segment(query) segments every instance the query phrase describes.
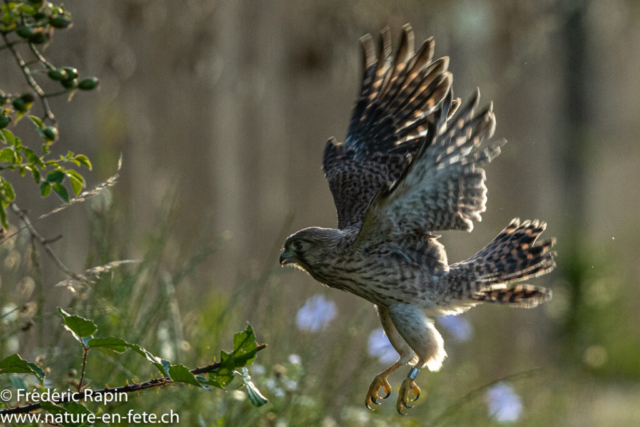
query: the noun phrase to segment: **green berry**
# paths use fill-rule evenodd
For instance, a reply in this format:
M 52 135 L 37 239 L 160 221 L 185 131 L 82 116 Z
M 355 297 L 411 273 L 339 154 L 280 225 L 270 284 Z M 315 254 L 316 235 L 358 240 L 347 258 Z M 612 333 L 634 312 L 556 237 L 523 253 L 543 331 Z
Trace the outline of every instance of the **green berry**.
M 72 79 L 68 79 L 64 80 L 61 82 L 63 87 L 67 89 L 72 89 L 77 87 L 78 83 L 77 77 Z
M 49 21 L 50 25 L 54 27 L 54 28 L 63 29 L 67 28 L 71 24 L 70 20 L 62 16 L 58 16 L 51 18 Z
M 25 104 L 29 104 L 34 102 L 35 98 L 32 93 L 26 93 L 20 96 L 20 98 Z
M 78 77 L 78 71 L 76 68 L 70 67 L 65 67 L 61 68 L 67 73 L 67 79 L 74 79 Z
M 68 76 L 67 72 L 63 69 L 56 69 L 54 70 L 50 70 L 48 73 L 49 78 L 50 78 L 55 81 L 61 81 L 66 80 Z
M 11 118 L 8 116 L 0 116 L 0 129 L 2 129 L 8 126 L 11 121 Z
M 81 81 L 78 85 L 78 88 L 82 90 L 87 90 L 87 91 L 95 89 L 98 85 L 99 84 L 99 80 L 95 77 L 91 77 Z
M 44 32 L 38 32 L 34 34 L 28 39 L 30 43 L 37 44 L 43 44 L 48 41 L 48 39 Z
M 18 111 L 23 113 L 27 111 L 27 108 L 24 101 L 20 98 L 15 98 L 12 103 L 14 108 Z
M 32 27 L 26 26 L 21 26 L 16 29 L 16 33 L 22 38 L 27 39 L 31 38 L 34 34 Z
M 47 126 L 43 131 L 43 132 L 45 136 L 48 141 L 53 141 L 57 140 L 58 136 L 58 131 L 55 127 L 49 126 Z

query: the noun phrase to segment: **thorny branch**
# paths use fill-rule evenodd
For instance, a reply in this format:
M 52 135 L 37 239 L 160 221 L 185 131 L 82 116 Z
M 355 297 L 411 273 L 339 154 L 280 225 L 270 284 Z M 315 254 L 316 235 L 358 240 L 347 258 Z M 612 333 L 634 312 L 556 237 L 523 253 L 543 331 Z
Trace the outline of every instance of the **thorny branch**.
M 136 392 L 147 389 L 159 387 L 175 383 L 171 378 L 163 377 L 140 383 L 128 384 L 124 386 L 113 388 L 106 387 L 99 390 L 92 390 L 92 395 L 97 395 L 118 394 Z M 20 406 L 3 410 L 0 410 L 0 415 L 27 413 L 41 409 L 41 404 L 37 403 L 24 406 Z M 77 401 L 85 398 L 86 389 L 75 393 L 62 399 L 56 400 L 52 399 L 51 403 L 58 404 L 62 404 L 71 401 Z M 220 361 L 206 366 L 189 370 L 194 375 L 211 372 L 221 366 Z M 262 344 L 257 346 L 256 351 L 264 350 L 268 344 Z

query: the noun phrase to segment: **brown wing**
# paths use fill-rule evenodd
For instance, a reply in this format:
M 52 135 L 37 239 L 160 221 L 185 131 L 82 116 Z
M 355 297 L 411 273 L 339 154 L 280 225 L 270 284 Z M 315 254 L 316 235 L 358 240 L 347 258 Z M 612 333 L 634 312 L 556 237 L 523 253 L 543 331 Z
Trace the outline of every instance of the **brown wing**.
M 362 222 L 368 204 L 381 186 L 398 178 L 410 160 L 410 156 L 417 151 L 427 130 L 427 124 L 451 88 L 452 76 L 448 71 L 448 57 L 433 61 L 434 43 L 432 39 L 426 40 L 418 52 L 414 54 L 414 35 L 410 25 L 405 25 L 398 51 L 393 59 L 390 33 L 388 28 L 381 32 L 380 50 L 377 60 L 371 35 L 361 38 L 364 71 L 361 91 L 356 103 L 346 139 L 342 144 L 331 138 L 326 146 L 323 158 L 323 166 L 338 213 L 338 227 L 342 229 Z M 452 114 L 460 101 L 456 100 L 451 106 Z
M 480 147 L 485 137 L 491 137 L 495 128 L 495 118 L 491 104 L 477 115 L 475 111 L 479 101 L 479 92 L 468 103 L 447 125 L 445 118 L 452 100 L 450 95 L 435 114 L 434 121 L 429 123 L 430 128 L 420 149 L 395 183 L 382 187 L 369 206 L 358 237 L 359 242 L 375 242 L 383 240 L 397 240 L 409 235 L 418 235 L 435 230 L 473 230 L 472 220 L 481 221 L 480 214 L 486 210 L 486 197 L 485 172 L 481 167 L 500 154 L 500 147 L 506 141 L 497 141 L 484 148 Z

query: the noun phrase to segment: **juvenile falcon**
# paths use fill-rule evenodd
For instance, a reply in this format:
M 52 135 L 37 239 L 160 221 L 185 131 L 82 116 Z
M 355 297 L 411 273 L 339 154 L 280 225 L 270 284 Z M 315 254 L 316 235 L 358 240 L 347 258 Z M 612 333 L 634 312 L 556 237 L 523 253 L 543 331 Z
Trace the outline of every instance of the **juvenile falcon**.
M 494 133 L 495 121 L 492 104 L 478 111 L 479 93 L 475 93 L 463 108 L 453 95 L 447 57 L 433 61 L 434 41 L 428 38 L 414 54 L 414 36 L 410 25 L 405 25 L 397 52 L 393 58 L 389 29 L 383 29 L 377 58 L 371 36 L 362 37 L 364 75 L 346 139 L 341 144 L 331 137 L 324 150 L 323 167 L 337 208 L 338 229 L 306 228 L 287 238 L 280 259 L 281 265 L 293 265 L 305 271 L 322 284 L 354 294 L 375 304 L 384 329 L 400 358 L 393 366 L 375 377 L 366 396 L 366 407 L 378 403 L 380 387 L 390 395 L 389 374 L 405 364 L 413 365 L 401 386 L 396 408 L 402 414 L 412 390 L 417 401 L 420 391 L 415 381 L 420 369 L 439 370 L 446 355 L 443 340 L 429 317 L 460 313 L 483 302 L 500 303 L 514 307 L 531 308 L 552 298 L 550 289 L 528 285 L 510 285 L 548 273 L 555 267 L 554 238 L 534 244 L 547 225 L 543 222 L 514 220 L 491 242 L 469 259 L 449 266 L 444 247 L 433 232 L 441 230 L 473 230 L 473 220 L 480 221 L 486 206 L 485 165 L 499 155 L 503 140 L 482 145 Z

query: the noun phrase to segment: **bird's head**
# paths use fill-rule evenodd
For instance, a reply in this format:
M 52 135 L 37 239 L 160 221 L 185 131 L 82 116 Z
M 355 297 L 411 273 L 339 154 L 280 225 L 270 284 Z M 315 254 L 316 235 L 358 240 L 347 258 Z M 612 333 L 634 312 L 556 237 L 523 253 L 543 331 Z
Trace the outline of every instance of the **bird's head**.
M 335 253 L 342 235 L 340 230 L 315 227 L 311 227 L 299 231 L 288 237 L 285 242 L 280 257 L 280 262 L 281 266 L 290 265 L 300 268 L 308 272 L 315 266 L 330 259 Z

